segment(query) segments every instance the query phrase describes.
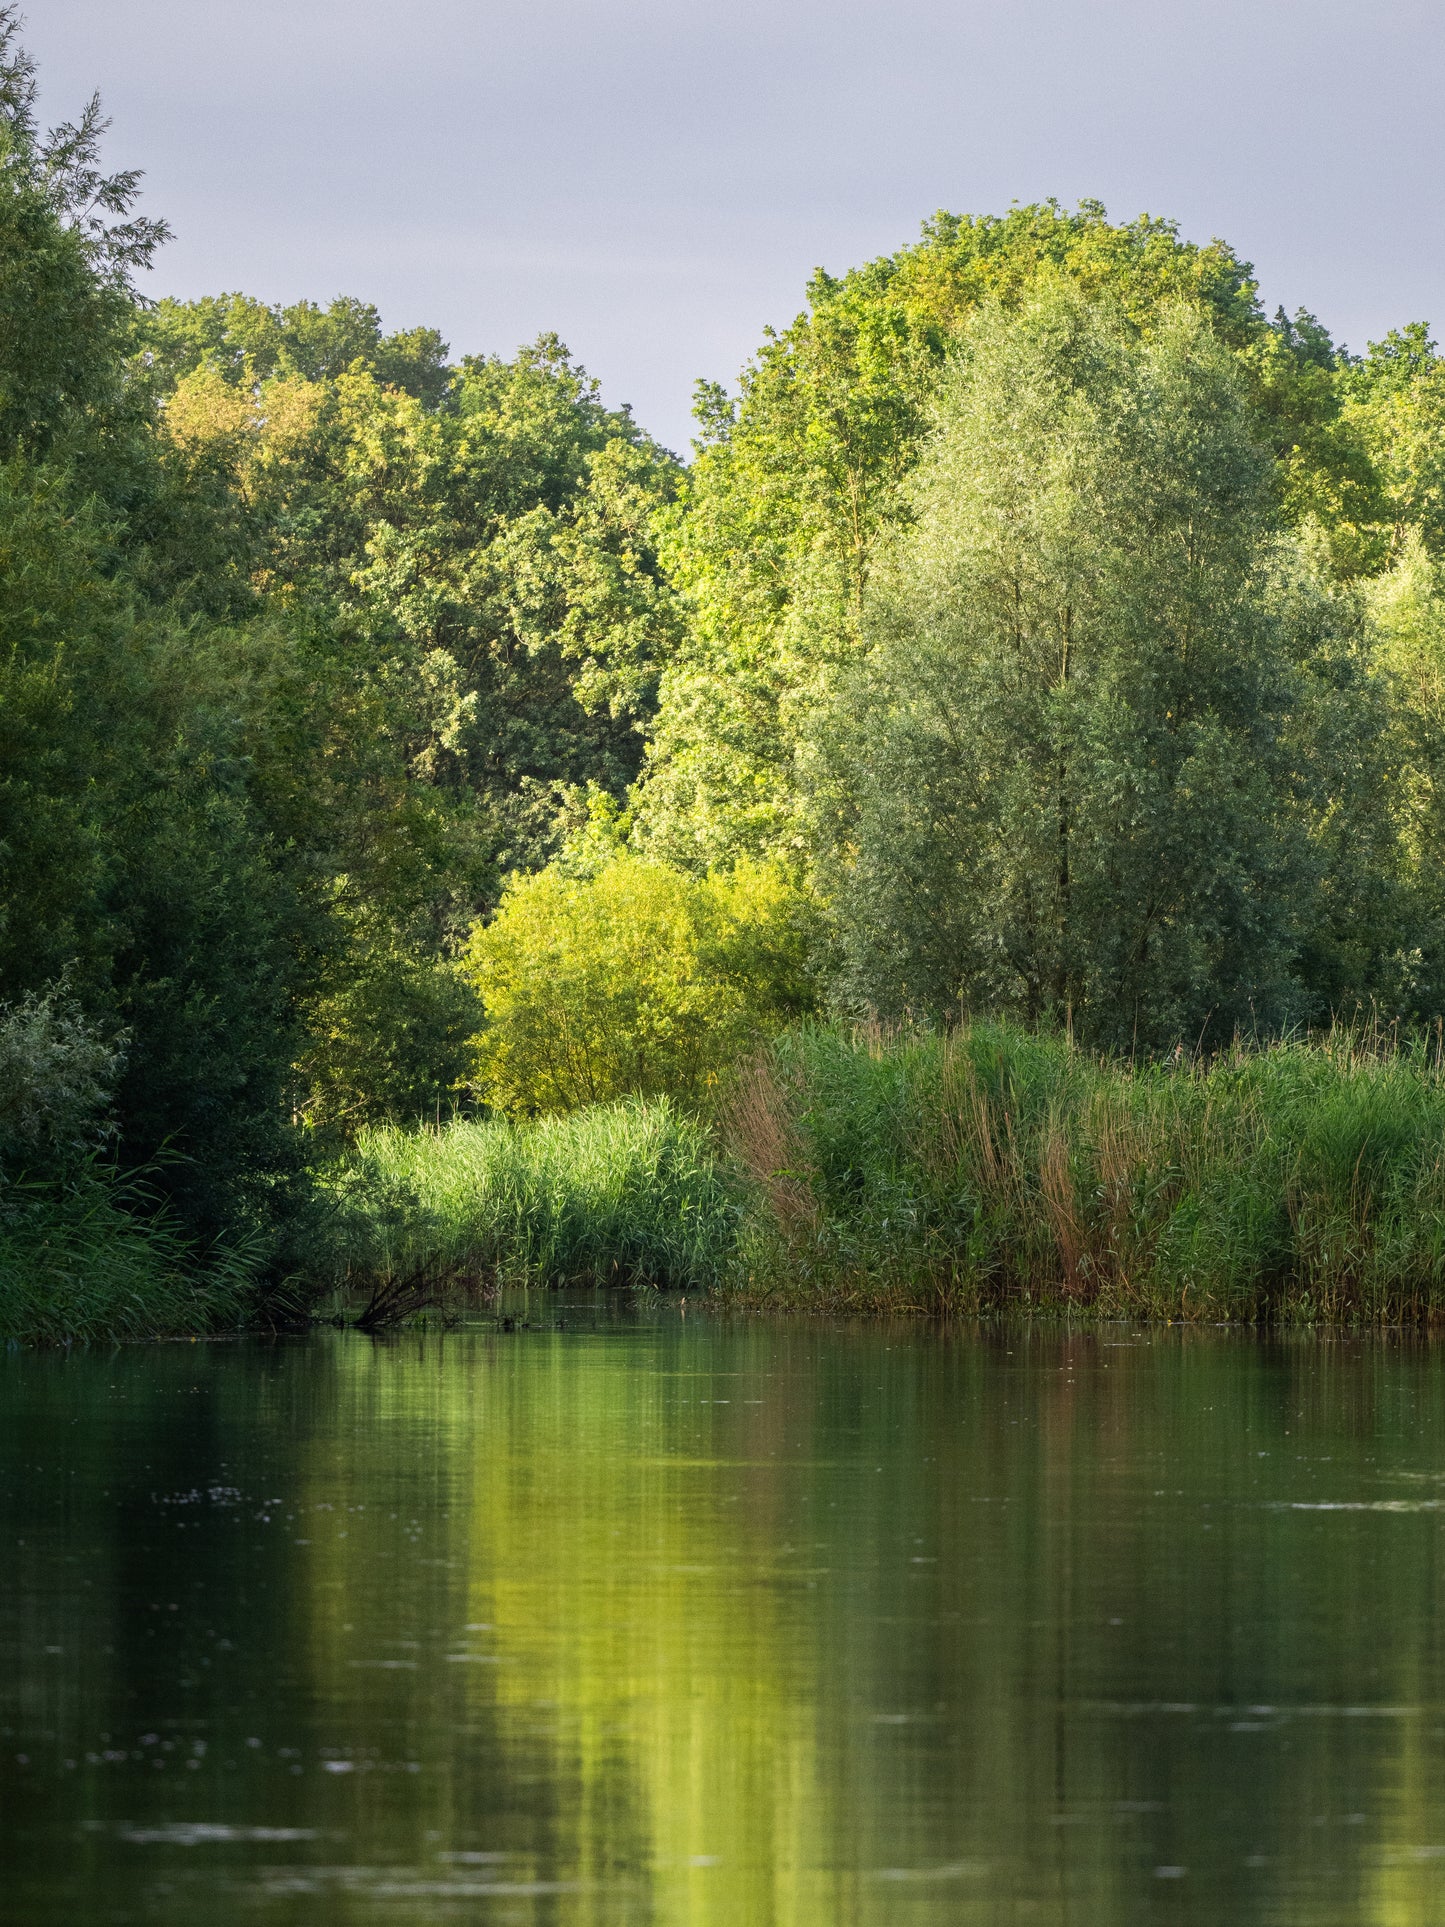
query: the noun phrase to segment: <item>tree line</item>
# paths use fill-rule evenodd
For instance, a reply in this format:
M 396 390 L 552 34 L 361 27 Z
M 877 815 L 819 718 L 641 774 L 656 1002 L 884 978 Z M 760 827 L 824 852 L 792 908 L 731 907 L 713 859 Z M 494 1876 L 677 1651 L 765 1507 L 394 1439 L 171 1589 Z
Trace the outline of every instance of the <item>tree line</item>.
M 700 383 L 692 460 L 663 449 L 549 336 L 514 355 L 452 358 L 433 329 L 388 334 L 365 302 L 146 301 L 137 288 L 166 231 L 137 212 L 138 175 L 105 172 L 100 108 L 45 132 L 14 8 L 0 8 L 0 1118 L 0 1159 L 12 1177 L 99 1155 L 149 1181 L 200 1247 L 244 1241 L 277 1268 L 306 1223 L 310 1167 L 363 1124 L 437 1116 L 467 1102 L 526 1113 L 650 1088 L 697 1092 L 755 1037 L 823 1012 L 938 1021 L 986 1010 L 1135 1053 L 1314 1024 L 1361 1006 L 1417 1026 L 1445 1016 L 1445 600 L 1445 372 L 1423 324 L 1350 355 L 1311 314 L 1264 314 L 1251 268 L 1223 243 L 1190 244 L 1170 221 L 1041 203 L 994 217 L 937 216 L 897 254 L 809 283 L 803 314 L 765 340 L 734 391 Z

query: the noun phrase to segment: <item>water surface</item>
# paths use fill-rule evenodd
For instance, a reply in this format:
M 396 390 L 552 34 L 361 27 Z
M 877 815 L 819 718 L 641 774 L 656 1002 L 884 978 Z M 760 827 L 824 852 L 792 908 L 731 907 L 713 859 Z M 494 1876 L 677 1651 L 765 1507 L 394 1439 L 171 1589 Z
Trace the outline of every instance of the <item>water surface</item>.
M 973 1334 L 620 1312 L 534 1299 L 531 1329 L 184 1346 L 0 1359 L 0 1919 L 42 1927 L 129 1922 L 408 1927 L 451 1920 L 553 1927 L 916 1927 L 1159 1922 L 1413 1927 L 1445 1917 L 1445 1352 L 1402 1339 L 1266 1341 L 1228 1333 Z

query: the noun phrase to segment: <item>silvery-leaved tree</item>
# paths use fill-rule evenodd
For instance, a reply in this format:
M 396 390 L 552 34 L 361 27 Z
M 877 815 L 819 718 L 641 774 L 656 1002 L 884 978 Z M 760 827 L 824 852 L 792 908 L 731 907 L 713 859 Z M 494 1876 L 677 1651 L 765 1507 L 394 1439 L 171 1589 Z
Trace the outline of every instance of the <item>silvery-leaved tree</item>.
M 844 929 L 847 994 L 854 1003 L 892 1013 L 994 1008 L 1058 1022 L 1099 1045 L 1147 1047 L 1286 1020 L 1303 1005 L 1292 967 L 1316 864 L 1292 759 L 1291 723 L 1308 683 L 1274 591 L 1271 467 L 1236 362 L 1195 306 L 1180 303 L 1142 339 L 1118 310 L 1058 283 L 1014 314 L 986 305 L 969 331 L 913 491 L 914 518 L 879 567 L 867 610 L 867 654 L 818 734 L 819 815 L 834 826 L 828 869 Z

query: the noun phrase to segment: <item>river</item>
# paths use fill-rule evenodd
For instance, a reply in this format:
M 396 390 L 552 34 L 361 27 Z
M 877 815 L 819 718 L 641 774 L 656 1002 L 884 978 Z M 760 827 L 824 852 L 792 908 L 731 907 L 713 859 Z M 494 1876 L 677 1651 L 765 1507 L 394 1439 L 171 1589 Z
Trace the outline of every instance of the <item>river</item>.
M 1424 1341 L 1181 1330 L 970 1331 L 717 1317 L 561 1297 L 512 1304 L 514 1322 L 371 1341 L 354 1334 L 0 1358 L 0 1919 L 30 1927 L 142 1923 L 408 1927 L 456 1921 L 562 1927 L 942 1927 L 1436 1923 L 1445 1913 L 1445 1355 Z

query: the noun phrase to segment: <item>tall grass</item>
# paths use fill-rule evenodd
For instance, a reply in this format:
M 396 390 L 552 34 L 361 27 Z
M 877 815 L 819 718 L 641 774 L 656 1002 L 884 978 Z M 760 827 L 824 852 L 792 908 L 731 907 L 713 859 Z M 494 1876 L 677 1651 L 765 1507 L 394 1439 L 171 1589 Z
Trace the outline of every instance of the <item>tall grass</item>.
M 637 1099 L 532 1124 L 459 1123 L 439 1132 L 371 1131 L 331 1182 L 337 1205 L 336 1277 L 401 1307 L 427 1301 L 452 1282 L 632 1282 L 713 1292 L 736 1304 L 846 1309 L 1052 1310 L 1210 1319 L 1396 1320 L 1445 1313 L 1445 1078 L 1437 1053 L 1352 1033 L 1191 1061 L 1130 1065 L 1005 1025 L 977 1024 L 949 1035 L 818 1029 L 792 1034 L 743 1069 L 710 1123 Z
M 451 1285 L 611 1283 L 703 1290 L 718 1288 L 734 1242 L 736 1206 L 706 1129 L 665 1102 L 630 1100 L 522 1125 L 499 1120 L 458 1121 L 436 1131 L 379 1128 L 363 1133 L 353 1153 L 330 1180 L 338 1214 L 333 1260 L 337 1282 L 384 1295 L 379 1302 L 403 1308 L 431 1301 Z
M 244 1254 L 213 1254 L 205 1265 L 141 1184 L 118 1177 L 106 1166 L 90 1161 L 49 1182 L 0 1181 L 0 1342 L 38 1343 L 103 1342 L 199 1335 L 239 1321 L 250 1308 L 254 1267 Z
M 979 1310 L 1046 1307 L 1204 1318 L 1312 1317 L 1381 1320 L 1445 1312 L 1445 1080 L 1437 1053 L 1352 1032 L 1195 1061 L 1137 1066 L 1091 1057 L 1068 1044 L 996 1024 L 943 1035 L 817 1032 L 793 1037 L 743 1074 L 724 1121 L 731 1155 L 750 1178 L 752 1203 L 726 1289 L 738 1300 L 841 1305 L 946 1305 Z

